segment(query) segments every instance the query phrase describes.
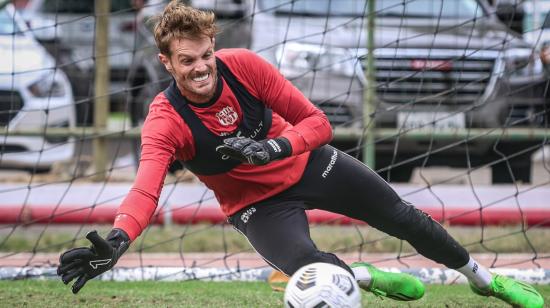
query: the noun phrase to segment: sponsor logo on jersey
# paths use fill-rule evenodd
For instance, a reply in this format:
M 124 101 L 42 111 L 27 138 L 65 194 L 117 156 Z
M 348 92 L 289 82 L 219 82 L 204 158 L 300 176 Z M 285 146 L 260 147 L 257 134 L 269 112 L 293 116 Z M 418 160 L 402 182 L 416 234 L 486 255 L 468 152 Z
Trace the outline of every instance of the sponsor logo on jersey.
M 218 120 L 222 125 L 227 126 L 234 124 L 238 119 L 238 115 L 236 111 L 230 106 L 225 106 L 222 110 L 215 114 Z

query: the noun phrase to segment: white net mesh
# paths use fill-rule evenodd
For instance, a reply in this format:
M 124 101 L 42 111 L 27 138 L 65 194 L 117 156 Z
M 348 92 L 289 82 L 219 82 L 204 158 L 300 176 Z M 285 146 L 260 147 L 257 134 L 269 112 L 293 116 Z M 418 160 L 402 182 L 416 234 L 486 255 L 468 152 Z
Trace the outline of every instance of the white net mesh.
M 537 10 L 520 2 L 497 8 L 481 1 L 406 0 L 295 0 L 215 1 L 190 1 L 190 5 L 215 11 L 222 31 L 217 38 L 217 48 L 250 48 L 272 63 L 308 97 L 328 115 L 335 132 L 333 145 L 363 160 L 391 183 L 400 195 L 448 226 L 452 235 L 491 267 L 535 268 L 546 262 L 550 248 L 546 242 L 550 213 L 546 200 L 550 197 L 547 140 L 548 131 L 547 68 L 544 58 L 545 45 L 544 18 L 527 18 Z M 87 244 L 83 237 L 88 230 L 97 229 L 105 233 L 110 229 L 116 209 L 130 188 L 139 154 L 139 130 L 152 97 L 168 85 L 170 78 L 158 60 L 148 18 L 164 8 L 166 1 L 113 1 L 108 14 L 97 14 L 92 1 L 32 0 L 17 13 L 13 1 L 0 5 L 0 122 L 3 127 L 0 150 L 1 181 L 0 186 L 0 272 L 3 278 L 54 274 L 50 271 L 33 271 L 56 265 L 59 252 L 69 247 Z M 121 261 L 121 267 L 137 267 L 143 269 L 127 276 L 154 279 L 263 277 L 266 264 L 254 254 L 247 241 L 228 226 L 212 193 L 176 164 L 167 178 L 157 212 L 151 224 Z M 312 235 L 320 248 L 340 254 L 346 261 L 365 260 L 381 265 L 413 267 L 435 266 L 422 260 L 411 247 L 365 225 L 323 212 L 311 212 Z M 98 88 L 96 78 L 104 59 L 108 59 L 108 88 Z M 152 265 L 181 267 L 163 274 L 146 273 L 145 268 Z M 102 37 L 95 22 L 108 18 L 108 40 Z M 108 114 L 96 115 L 101 99 L 108 98 Z M 108 45 L 108 54 L 98 54 L 94 46 L 103 40 Z M 526 27 L 520 17 L 533 22 Z

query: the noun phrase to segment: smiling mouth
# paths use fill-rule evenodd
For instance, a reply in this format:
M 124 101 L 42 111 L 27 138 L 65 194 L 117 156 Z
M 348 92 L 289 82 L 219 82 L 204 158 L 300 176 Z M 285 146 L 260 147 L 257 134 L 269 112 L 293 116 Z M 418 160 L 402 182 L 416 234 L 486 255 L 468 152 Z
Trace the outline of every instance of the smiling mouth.
M 207 80 L 210 75 L 210 73 L 206 73 L 206 74 L 195 76 L 195 77 L 191 79 L 196 82 L 201 82 Z

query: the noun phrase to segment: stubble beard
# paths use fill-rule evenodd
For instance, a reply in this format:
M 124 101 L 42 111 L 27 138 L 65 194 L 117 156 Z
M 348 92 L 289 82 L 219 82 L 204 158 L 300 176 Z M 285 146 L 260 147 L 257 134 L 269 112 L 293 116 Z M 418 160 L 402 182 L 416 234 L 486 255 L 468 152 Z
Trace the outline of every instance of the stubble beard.
M 202 91 L 197 91 L 195 87 L 194 87 L 189 84 L 184 84 L 183 88 L 184 88 L 187 93 L 187 98 L 194 102 L 200 103 L 209 101 L 214 95 L 217 87 L 218 77 L 217 79 L 217 74 L 212 71 L 210 72 L 211 76 L 208 78 L 212 78 L 212 84 L 210 90 L 206 93 L 200 92 Z M 190 82 L 193 83 L 193 81 Z

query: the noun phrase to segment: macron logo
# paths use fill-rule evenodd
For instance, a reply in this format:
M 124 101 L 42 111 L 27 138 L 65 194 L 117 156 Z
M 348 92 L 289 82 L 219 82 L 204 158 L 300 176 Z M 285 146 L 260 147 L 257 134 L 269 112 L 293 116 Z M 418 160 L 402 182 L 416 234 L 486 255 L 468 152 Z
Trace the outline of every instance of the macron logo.
M 89 262 L 90 266 L 94 269 L 96 269 L 100 266 L 102 266 L 106 265 L 110 263 L 112 259 L 104 259 L 102 260 L 94 260 Z

